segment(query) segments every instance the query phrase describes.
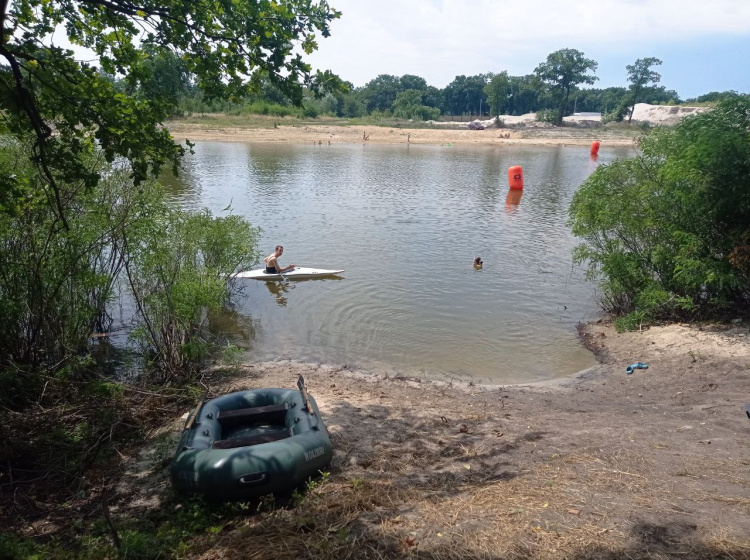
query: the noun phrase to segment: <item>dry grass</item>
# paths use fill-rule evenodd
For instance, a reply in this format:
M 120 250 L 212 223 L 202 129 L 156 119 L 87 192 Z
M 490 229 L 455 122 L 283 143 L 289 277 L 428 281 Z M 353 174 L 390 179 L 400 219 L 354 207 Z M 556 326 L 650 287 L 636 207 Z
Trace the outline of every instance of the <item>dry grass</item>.
M 267 512 L 241 520 L 213 539 L 207 537 L 196 549 L 198 559 L 260 558 L 268 560 L 295 558 L 335 559 L 428 558 L 435 559 L 602 558 L 738 558 L 750 553 L 750 547 L 723 527 L 712 528 L 704 543 L 686 539 L 692 527 L 625 520 L 618 513 L 632 506 L 646 507 L 655 497 L 648 477 L 649 465 L 639 456 L 620 451 L 609 456 L 582 454 L 554 458 L 534 470 L 505 481 L 460 483 L 448 476 L 442 480 L 431 478 L 429 488 L 407 485 L 400 475 L 409 468 L 371 474 L 382 458 L 375 456 L 368 472 L 356 477 L 342 471 L 333 474 L 328 482 L 311 490 L 298 507 Z M 747 500 L 728 500 L 734 504 L 746 504 Z
M 497 392 L 462 400 L 455 392 L 448 399 L 432 386 L 388 388 L 384 385 L 363 386 L 336 376 L 325 410 L 336 454 L 328 480 L 307 493 L 300 504 L 233 520 L 223 531 L 194 543 L 194 557 L 205 559 L 262 558 L 272 560 L 292 558 L 339 559 L 343 558 L 518 559 L 606 559 L 635 558 L 750 559 L 750 538 L 744 531 L 748 517 L 748 499 L 731 491 L 748 487 L 740 463 L 709 453 L 687 453 L 683 438 L 693 437 L 690 430 L 676 430 L 686 422 L 681 419 L 656 428 L 633 413 L 634 405 L 616 399 L 617 411 L 603 406 L 604 415 L 593 420 L 597 399 L 574 406 L 588 411 L 574 418 L 587 421 L 585 441 L 570 435 L 580 429 L 560 407 L 545 422 L 536 414 L 552 393 L 517 391 L 504 404 Z M 617 430 L 596 430 L 614 414 Z M 697 451 L 720 449 L 697 443 Z M 316 382 L 320 392 L 325 384 L 322 377 Z M 672 394 L 675 389 L 667 384 L 663 390 Z

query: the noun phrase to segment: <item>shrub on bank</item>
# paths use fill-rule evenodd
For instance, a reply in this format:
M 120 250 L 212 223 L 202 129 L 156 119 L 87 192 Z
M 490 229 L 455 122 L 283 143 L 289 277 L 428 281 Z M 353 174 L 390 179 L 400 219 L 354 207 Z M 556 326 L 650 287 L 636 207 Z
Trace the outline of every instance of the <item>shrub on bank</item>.
M 659 319 L 716 316 L 729 309 L 746 309 L 750 301 L 750 96 L 741 96 L 720 102 L 715 110 L 686 118 L 675 127 L 658 129 L 641 141 L 642 153 L 633 158 L 599 167 L 584 183 L 573 199 L 570 209 L 570 222 L 574 234 L 586 242 L 575 249 L 575 259 L 588 262 L 590 274 L 601 279 L 603 309 L 621 317 L 619 327 L 630 328 Z
M 160 184 L 147 182 L 136 188 L 127 170 L 104 164 L 101 156 L 93 147 L 90 156 L 91 168 L 101 176 L 99 183 L 87 189 L 72 181 L 60 181 L 60 191 L 69 226 L 65 228 L 45 197 L 45 183 L 25 156 L 29 147 L 12 142 L 0 148 L 0 172 L 14 180 L 18 205 L 0 205 L 0 401 L 20 404 L 38 389 L 33 372 L 40 371 L 72 378 L 86 372 L 76 365 L 89 354 L 92 333 L 108 333 L 113 322 L 108 309 L 120 287 L 135 300 L 144 350 L 152 365 L 173 376 L 187 373 L 202 356 L 203 327 L 208 312 L 221 306 L 228 299 L 227 276 L 236 270 L 246 268 L 257 262 L 258 230 L 238 216 L 214 217 L 206 212 L 195 214 L 184 211 L 166 197 Z
M 537 111 L 535 117 L 536 122 L 540 122 L 553 124 L 557 122 L 557 115 L 558 111 L 555 109 L 542 109 L 544 110 Z

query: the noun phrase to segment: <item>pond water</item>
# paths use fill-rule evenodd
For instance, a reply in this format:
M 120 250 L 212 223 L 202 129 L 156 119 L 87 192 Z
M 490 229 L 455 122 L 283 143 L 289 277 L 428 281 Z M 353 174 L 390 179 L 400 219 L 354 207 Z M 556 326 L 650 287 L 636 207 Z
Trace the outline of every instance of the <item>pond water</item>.
M 594 285 L 585 280 L 583 268 L 572 264 L 571 249 L 577 244 L 566 225 L 569 201 L 580 184 L 598 165 L 631 155 L 629 148 L 603 149 L 595 162 L 584 147 L 482 147 L 345 144 L 304 145 L 198 142 L 182 176 L 170 185 L 174 196 L 188 209 L 208 208 L 216 215 L 227 215 L 226 206 L 262 229 L 261 251 L 267 256 L 278 243 L 286 248 L 280 263 L 346 270 L 339 278 L 286 282 L 241 281 L 242 293 L 234 310 L 212 320 L 212 329 L 225 333 L 245 351 L 247 360 L 292 359 L 340 364 L 382 372 L 490 383 L 532 382 L 572 374 L 596 363 L 577 339 L 576 324 L 599 316 Z M 521 200 L 509 200 L 507 168 L 517 164 L 523 166 L 525 185 Z M 484 261 L 483 270 L 475 270 L 471 263 L 478 254 Z

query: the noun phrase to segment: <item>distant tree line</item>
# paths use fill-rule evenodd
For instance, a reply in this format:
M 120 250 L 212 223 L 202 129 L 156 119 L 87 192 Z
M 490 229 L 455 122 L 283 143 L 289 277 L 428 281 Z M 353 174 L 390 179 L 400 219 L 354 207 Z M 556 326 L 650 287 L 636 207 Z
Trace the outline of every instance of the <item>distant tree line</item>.
M 304 90 L 302 107 L 297 107 L 271 79 L 259 77 L 245 96 L 221 100 L 207 100 L 182 58 L 170 49 L 149 47 L 139 82 L 111 80 L 125 93 L 141 95 L 147 99 L 169 99 L 173 115 L 198 112 L 252 113 L 312 117 L 327 115 L 348 118 L 371 116 L 424 120 L 437 119 L 441 116 L 467 115 L 488 118 L 500 115 L 520 115 L 530 113 L 548 114 L 547 120 L 559 124 L 564 116 L 577 112 L 601 112 L 609 120 L 631 120 L 635 103 L 675 105 L 687 102 L 714 103 L 738 94 L 734 92 L 712 92 L 696 98 L 683 100 L 676 91 L 659 84 L 660 75 L 652 69 L 662 63 L 659 59 L 651 57 L 639 59 L 626 67 L 627 86 L 602 88 L 579 86 L 595 84 L 597 63 L 575 49 L 562 49 L 550 54 L 530 75 L 510 76 L 507 71 L 469 76 L 459 75 L 443 89 L 429 85 L 424 78 L 408 74 L 400 76 L 381 74 L 359 88 L 347 81 L 316 92 Z

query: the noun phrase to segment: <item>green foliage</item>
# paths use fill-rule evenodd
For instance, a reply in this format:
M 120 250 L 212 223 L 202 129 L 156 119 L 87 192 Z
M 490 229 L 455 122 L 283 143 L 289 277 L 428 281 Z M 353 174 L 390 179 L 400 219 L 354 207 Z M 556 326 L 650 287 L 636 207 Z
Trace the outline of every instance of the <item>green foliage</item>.
M 162 557 L 165 552 L 161 538 L 157 535 L 129 529 L 124 529 L 119 535 L 121 543 L 121 547 L 119 551 L 120 556 L 126 558 L 134 560 L 155 560 Z
M 107 169 L 93 149 L 88 155 L 89 166 L 103 178 L 91 189 L 81 189 L 78 184 L 59 183 L 70 227 L 65 228 L 38 188 L 41 178 L 22 154 L 24 146 L 13 144 L 0 151 L 0 169 L 12 172 L 28 187 L 21 211 L 0 213 L 0 352 L 0 386 L 8 400 L 24 400 L 38 386 L 32 374 L 21 375 L 19 368 L 33 369 L 54 366 L 55 377 L 71 381 L 87 375 L 94 363 L 88 353 L 91 333 L 109 333 L 111 322 L 106 306 L 113 300 L 126 260 L 134 295 L 143 319 L 135 334 L 142 333 L 147 348 L 156 354 L 154 364 L 175 373 L 176 363 L 186 368 L 203 357 L 207 346 L 197 332 L 208 310 L 219 308 L 228 298 L 227 278 L 230 273 L 257 263 L 256 245 L 258 232 L 239 216 L 213 218 L 206 212 L 194 215 L 180 211 L 164 199 L 161 186 L 148 182 L 136 190 L 124 169 Z M 112 387 L 98 386 L 100 393 L 111 393 Z
M 378 76 L 366 84 L 360 92 L 360 96 L 368 112 L 379 111 L 383 111 L 391 109 L 399 92 L 403 91 L 406 89 L 401 86 L 399 78 L 391 75 L 384 74 Z
M 26 539 L 10 534 L 0 534 L 0 558 L 12 560 L 41 560 L 42 556 L 34 541 L 30 539 Z
M 586 242 L 574 251 L 577 261 L 588 261 L 590 274 L 602 277 L 602 304 L 606 310 L 626 316 L 620 323 L 624 328 L 661 318 L 720 312 L 729 306 L 746 306 L 750 300 L 750 120 L 750 97 L 743 96 L 722 101 L 715 110 L 687 118 L 672 129 L 658 129 L 641 141 L 642 154 L 634 158 L 599 167 L 582 186 L 574 198 L 570 209 L 572 232 Z
M 727 99 L 736 97 L 740 95 L 736 91 L 731 90 L 717 93 L 716 91 L 701 95 L 696 98 L 686 100 L 686 103 L 690 104 L 690 106 L 701 105 L 714 105 L 718 102 Z
M 464 115 L 483 113 L 519 115 L 552 108 L 560 110 L 560 90 L 545 83 L 537 73 L 524 76 L 509 76 L 505 71 L 498 74 L 490 73 L 468 77 L 459 75 L 443 90 L 428 85 L 420 76 L 405 75 L 401 77 L 383 74 L 368 82 L 364 87 L 358 88 L 347 82 L 322 92 L 322 99 L 309 90 L 305 90 L 304 103 L 315 107 L 310 114 L 357 118 L 372 114 L 380 115 L 388 111 L 396 112 L 396 97 L 409 90 L 419 91 L 421 98 L 419 105 L 440 109 L 441 114 Z M 261 80 L 259 90 L 243 98 L 229 102 L 220 100 L 204 101 L 199 90 L 193 89 L 180 100 L 180 110 L 188 113 L 205 112 L 277 114 L 257 103 L 267 103 L 269 107 L 287 107 L 287 114 L 294 110 L 280 90 L 267 80 Z M 627 108 L 632 108 L 633 91 L 624 87 L 596 88 L 581 89 L 571 84 L 565 111 L 571 110 L 570 97 L 575 97 L 575 110 L 608 114 L 608 120 L 618 120 L 622 103 L 630 103 Z M 639 102 L 655 104 L 681 103 L 676 91 L 642 80 L 659 76 L 648 68 L 632 76 L 639 84 L 636 96 Z M 432 113 L 423 112 L 406 118 L 432 118 Z M 639 64 L 657 59 L 642 59 Z
M 422 96 L 420 91 L 414 89 L 410 89 L 398 93 L 394 102 L 393 109 L 394 116 L 402 118 L 411 118 L 416 110 L 421 106 L 422 100 Z
M 256 248 L 259 232 L 241 217 L 231 215 L 223 218 L 214 218 L 208 211 L 198 214 L 191 214 L 166 205 L 162 202 L 155 214 L 131 227 L 125 249 L 125 268 L 130 288 L 143 319 L 143 327 L 132 334 L 152 356 L 152 362 L 168 378 L 178 377 L 190 372 L 192 365 L 205 355 L 207 345 L 200 330 L 207 318 L 207 312 L 219 309 L 227 302 L 229 295 L 227 283 L 230 274 L 240 269 L 248 268 L 258 261 L 259 255 Z
M 348 95 L 343 98 L 341 106 L 338 112 L 338 116 L 356 118 L 364 116 L 367 112 L 364 104 L 360 99 L 353 95 Z
M 9 364 L 37 366 L 62 362 L 86 350 L 91 332 L 108 332 L 109 320 L 105 308 L 113 293 L 115 279 L 122 264 L 121 255 L 112 248 L 118 246 L 122 228 L 140 212 L 141 191 L 132 188 L 132 182 L 122 170 L 113 170 L 107 174 L 93 151 L 84 159 L 92 172 L 104 178 L 92 189 L 82 189 L 80 183 L 60 182 L 59 189 L 63 197 L 65 214 L 71 218 L 69 227 L 65 228 L 46 200 L 40 177 L 23 155 L 29 147 L 16 144 L 0 150 L 0 169 L 15 174 L 21 184 L 27 185 L 24 196 L 15 199 L 18 211 L 0 213 L 0 314 L 0 368 Z
M 632 96 L 628 94 L 624 94 L 615 108 L 611 111 L 602 115 L 602 123 L 605 124 L 609 122 L 622 122 L 626 113 L 632 116 L 632 112 L 634 108 L 634 104 L 632 101 Z
M 554 124 L 557 122 L 557 110 L 553 109 L 544 109 L 536 112 L 535 120 L 538 122 L 544 122 Z
M 426 81 L 421 77 L 410 75 L 404 75 L 400 77 L 385 74 L 381 74 L 369 82 L 357 92 L 357 96 L 362 104 L 364 105 L 367 112 L 392 110 L 397 97 L 400 93 L 412 90 L 422 93 L 427 93 L 428 87 Z
M 270 103 L 263 101 L 257 101 L 233 110 L 227 111 L 228 114 L 245 114 L 268 115 L 283 117 L 287 116 L 300 117 L 304 116 L 305 112 L 302 108 Z
M 507 112 L 511 115 L 520 115 L 533 112 L 540 108 L 540 98 L 544 88 L 543 84 L 535 74 L 524 76 L 509 76 L 510 90 L 508 99 Z
M 613 110 L 627 93 L 627 89 L 623 87 L 612 87 L 608 88 L 596 88 L 576 89 L 574 96 L 575 101 L 574 105 L 577 112 L 600 112 L 605 114 Z
M 503 113 L 508 107 L 508 102 L 511 91 L 511 83 L 507 71 L 505 71 L 494 76 L 484 88 L 484 92 L 490 107 L 490 114 L 497 116 Z
M 594 60 L 585 58 L 583 53 L 575 49 L 562 49 L 548 55 L 546 62 L 539 64 L 535 70 L 537 77 L 548 85 L 558 105 L 558 114 L 555 125 L 562 126 L 562 120 L 568 104 L 570 93 L 575 86 L 582 83 L 593 84 L 598 78 L 587 73 L 595 72 L 598 66 Z
M 485 88 L 492 76 L 488 74 L 481 74 L 473 76 L 457 76 L 444 90 L 444 99 L 443 112 L 447 114 L 458 115 L 479 113 L 480 108 L 489 110 L 486 97 Z
M 394 103 L 394 108 L 393 112 L 394 116 L 406 119 L 425 120 L 436 120 L 440 115 L 440 110 L 436 108 L 426 106 L 422 104 L 422 93 L 416 89 L 412 89 L 399 92 Z
M 636 310 L 615 319 L 615 327 L 618 332 L 634 331 L 639 330 L 644 326 L 648 326 L 652 322 L 652 318 L 648 317 L 644 311 Z
M 631 121 L 635 104 L 639 102 L 642 90 L 650 83 L 657 83 L 661 80 L 661 75 L 651 69 L 652 66 L 662 65 L 662 61 L 654 56 L 642 59 L 637 59 L 634 65 L 627 65 L 626 69 L 628 73 L 628 80 L 631 84 L 630 87 L 630 96 L 629 101 L 631 105 L 629 111 L 628 123 Z
M 101 178 L 86 165 L 85 157 L 95 141 L 109 163 L 121 158 L 127 161 L 137 184 L 167 164 L 175 170 L 185 149 L 174 144 L 167 130 L 159 125 L 174 107 L 173 92 L 184 82 L 185 70 L 194 76 L 198 87 L 207 98 L 240 99 L 261 89 L 264 82 L 270 82 L 297 104 L 301 104 L 304 84 L 314 90 L 338 87 L 340 81 L 328 71 L 314 74 L 294 48 L 308 55 L 317 48 L 317 33 L 328 37 L 330 21 L 340 16 L 324 1 L 315 4 L 304 0 L 199 3 L 174 0 L 136 6 L 116 0 L 103 5 L 85 0 L 17 0 L 0 12 L 0 30 L 4 30 L 0 53 L 6 65 L 0 66 L 0 99 L 3 109 L 0 127 L 20 139 L 34 138 L 31 158 L 44 178 L 43 185 L 64 226 L 68 226 L 58 182 L 82 181 L 89 189 Z M 104 72 L 88 63 L 76 60 L 73 51 L 54 46 L 46 39 L 56 30 L 63 30 L 71 44 L 94 50 Z M 16 186 L 10 181 L 0 184 L 1 200 L 16 198 Z M 138 95 L 124 93 L 109 76 L 120 75 L 132 91 L 141 90 Z M 174 81 L 167 90 L 161 86 Z
M 190 94 L 192 87 L 190 74 L 185 61 L 169 49 L 147 46 L 143 50 L 144 58 L 142 65 L 142 75 L 137 89 L 129 84 L 126 90 L 130 93 L 142 96 L 152 103 L 165 103 L 169 115 L 175 114 L 178 109 L 180 99 Z

